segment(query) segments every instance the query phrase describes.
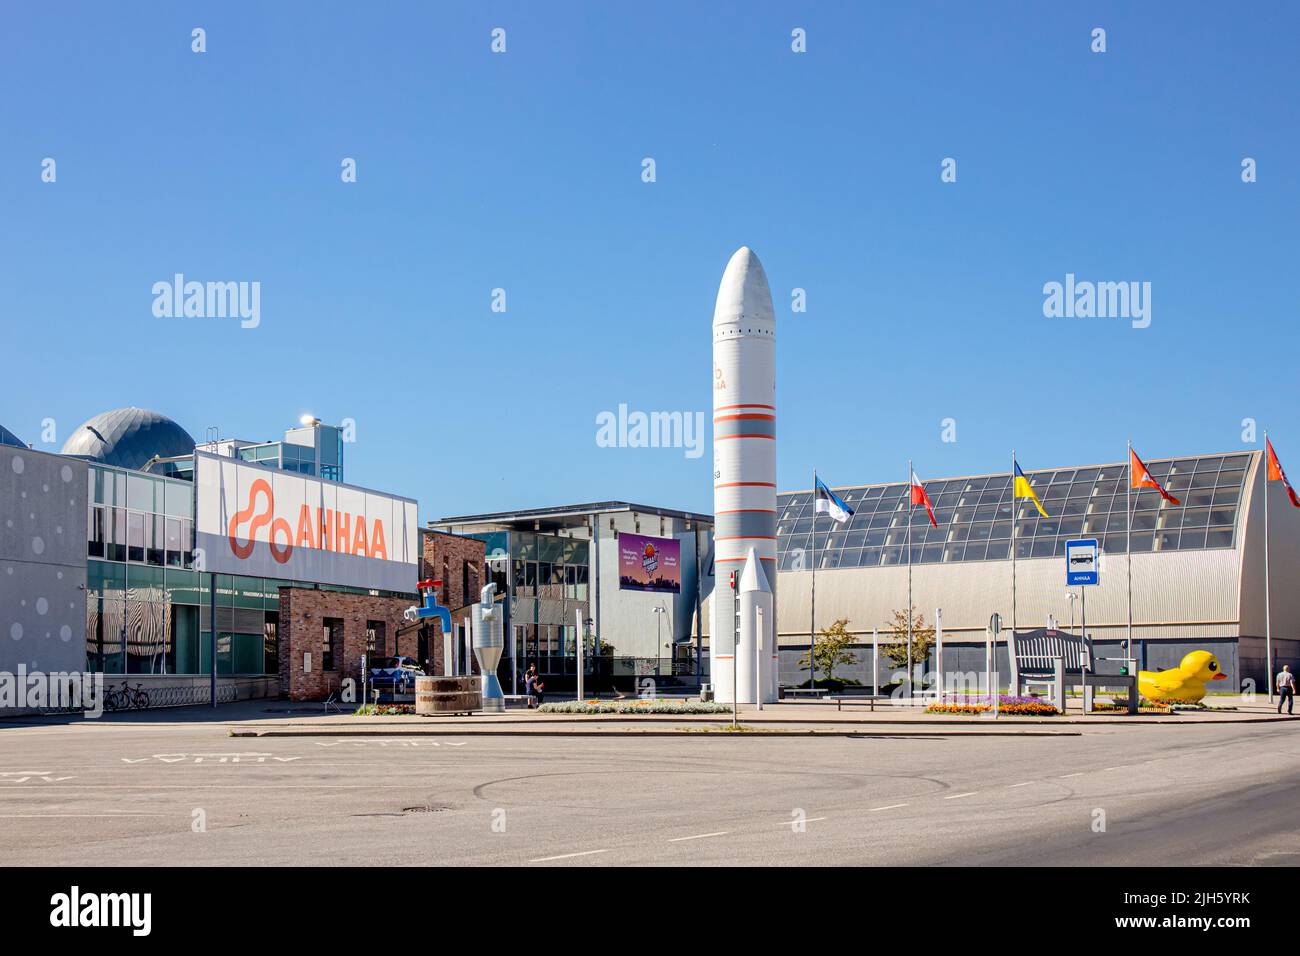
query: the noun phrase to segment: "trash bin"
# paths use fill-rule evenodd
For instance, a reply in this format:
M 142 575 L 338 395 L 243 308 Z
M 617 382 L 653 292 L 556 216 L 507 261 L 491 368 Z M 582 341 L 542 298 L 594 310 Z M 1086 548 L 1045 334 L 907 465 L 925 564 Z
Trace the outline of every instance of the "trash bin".
M 706 683 L 701 686 L 700 696 L 701 702 L 712 702 L 714 699 L 714 691 L 712 683 Z

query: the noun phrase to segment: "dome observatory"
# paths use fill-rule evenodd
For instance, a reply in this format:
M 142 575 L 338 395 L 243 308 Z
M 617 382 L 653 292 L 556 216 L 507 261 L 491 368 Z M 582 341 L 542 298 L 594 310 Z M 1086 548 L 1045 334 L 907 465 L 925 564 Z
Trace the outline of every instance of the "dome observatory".
M 8 445 L 17 447 L 26 448 L 26 445 L 15 435 L 2 425 L 0 425 L 0 445 Z
M 60 453 L 66 455 L 86 459 L 108 465 L 139 470 L 155 457 L 169 457 L 191 454 L 195 448 L 195 441 L 183 428 L 170 419 L 156 412 L 132 407 L 101 413 L 79 426 L 66 441 Z

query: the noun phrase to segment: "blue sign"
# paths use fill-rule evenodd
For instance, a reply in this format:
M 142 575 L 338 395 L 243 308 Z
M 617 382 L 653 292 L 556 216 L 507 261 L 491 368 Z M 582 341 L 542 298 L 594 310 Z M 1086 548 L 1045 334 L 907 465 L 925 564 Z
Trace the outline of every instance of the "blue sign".
M 1065 544 L 1067 579 L 1067 586 L 1099 585 L 1099 551 L 1097 538 L 1068 540 Z

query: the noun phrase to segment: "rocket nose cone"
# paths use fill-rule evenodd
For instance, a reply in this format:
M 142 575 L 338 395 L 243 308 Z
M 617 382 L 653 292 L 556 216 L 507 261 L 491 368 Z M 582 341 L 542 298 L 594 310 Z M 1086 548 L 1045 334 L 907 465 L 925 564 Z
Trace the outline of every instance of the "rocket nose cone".
M 774 313 L 768 281 L 763 267 L 757 256 L 749 246 L 742 246 L 731 257 L 724 271 L 715 306 L 714 325 L 737 322 L 743 318 L 774 325 Z

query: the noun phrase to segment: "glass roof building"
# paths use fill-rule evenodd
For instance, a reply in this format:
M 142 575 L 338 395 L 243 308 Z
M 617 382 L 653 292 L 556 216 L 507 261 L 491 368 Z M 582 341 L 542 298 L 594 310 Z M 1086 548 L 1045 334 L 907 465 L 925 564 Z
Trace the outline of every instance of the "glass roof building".
M 817 568 L 851 568 L 906 564 L 907 524 L 911 523 L 911 563 L 924 564 L 1010 559 L 1012 512 L 1016 523 L 1017 560 L 1063 556 L 1066 539 L 1095 536 L 1104 550 L 1114 555 L 1126 551 L 1127 469 L 1123 463 L 1025 473 L 1049 516 L 1042 518 L 1030 499 L 1012 500 L 1010 475 L 984 475 L 925 482 L 939 526 L 933 528 L 923 507 L 909 508 L 909 485 L 902 483 L 834 489 L 855 513 L 846 525 L 837 525 L 824 518 L 818 523 Z M 1195 550 L 1232 547 L 1250 454 L 1233 454 L 1150 462 L 1150 471 L 1181 504 L 1173 507 L 1154 490 L 1134 490 L 1130 498 L 1133 512 L 1132 545 L 1134 552 Z M 812 566 L 813 503 L 810 491 L 778 495 L 778 569 Z
M 1096 538 L 1102 550 L 1100 585 L 1086 589 L 1088 631 L 1101 655 L 1118 654 L 1129 635 L 1128 577 L 1132 559 L 1132 653 L 1149 669 L 1176 666 L 1189 649 L 1211 649 L 1233 680 L 1252 679 L 1264 687 L 1264 493 L 1270 494 L 1271 640 L 1276 664 L 1300 662 L 1300 589 L 1288 586 L 1300 573 L 1300 510 L 1292 507 L 1280 482 L 1266 483 L 1262 452 L 1251 451 L 1148 460 L 1148 468 L 1180 504 L 1169 504 L 1155 490 L 1128 490 L 1127 464 L 1119 461 L 1024 472 L 1049 517 L 1042 517 L 1029 499 L 1013 499 L 1009 473 L 940 478 L 925 482 L 938 525 L 931 527 L 924 507 L 911 507 L 906 482 L 841 486 L 833 489 L 855 513 L 844 525 L 822 514 L 814 523 L 812 493 L 806 490 L 778 494 L 778 626 L 782 650 L 782 683 L 807 680 L 797 663 L 809 642 L 812 569 L 816 565 L 816 629 L 843 618 L 869 656 L 873 629 L 883 634 L 907 601 L 908 530 L 915 611 L 931 623 L 941 611 L 946 663 L 982 671 L 984 633 L 991 614 L 998 612 L 1006 629 L 1013 623 L 1011 550 L 1015 544 L 1015 626 L 1022 631 L 1054 625 L 1077 631 L 1084 594 L 1065 585 L 1064 542 L 1074 538 Z M 846 673 L 870 683 L 870 676 L 851 665 Z M 1126 530 L 1131 519 L 1132 554 L 1128 554 Z

